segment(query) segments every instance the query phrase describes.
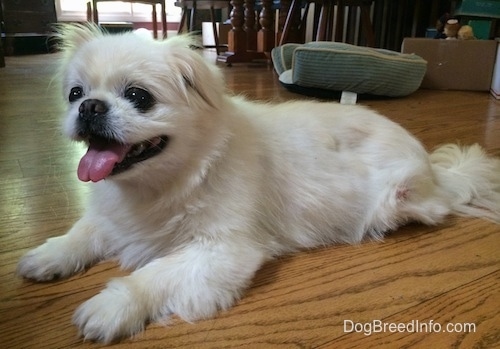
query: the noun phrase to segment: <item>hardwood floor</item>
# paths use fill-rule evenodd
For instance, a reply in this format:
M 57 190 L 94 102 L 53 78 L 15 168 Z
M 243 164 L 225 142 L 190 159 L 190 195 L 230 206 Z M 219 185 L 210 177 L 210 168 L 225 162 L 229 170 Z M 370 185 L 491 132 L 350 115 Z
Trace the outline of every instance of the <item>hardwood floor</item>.
M 500 348 L 500 226 L 484 220 L 451 217 L 446 224 L 436 227 L 410 225 L 390 234 L 383 243 L 366 242 L 356 246 L 339 245 L 287 256 L 269 263 L 256 275 L 253 285 L 235 307 L 212 319 L 191 324 L 175 319 L 167 325 L 150 324 L 144 333 L 112 346 L 118 348 L 367 348 Z M 65 233 L 81 214 L 90 184 L 79 183 L 76 176 L 76 168 L 82 147 L 65 139 L 59 130 L 59 122 L 62 111 L 56 82 L 52 82 L 57 66 L 58 54 L 37 56 L 6 57 L 6 67 L 0 70 L 0 348 L 99 348 L 98 344 L 83 341 L 70 321 L 77 306 L 103 289 L 110 278 L 127 274 L 111 262 L 103 263 L 67 280 L 37 284 L 15 277 L 16 264 L 22 255 L 48 238 Z M 404 99 L 362 101 L 410 130 L 430 149 L 444 142 L 479 143 L 500 157 L 500 104 L 487 93 L 420 90 Z M 280 86 L 271 67 L 236 65 L 231 68 L 223 67 L 230 89 L 254 99 L 282 101 L 305 98 L 288 92 Z M 368 336 L 369 326 L 378 320 L 386 326 L 384 332 L 378 327 Z M 349 320 L 358 324 L 358 332 L 347 333 L 351 326 Z M 406 331 L 397 331 L 388 324 L 404 324 Z M 448 324 L 456 325 L 456 332 L 447 331 Z

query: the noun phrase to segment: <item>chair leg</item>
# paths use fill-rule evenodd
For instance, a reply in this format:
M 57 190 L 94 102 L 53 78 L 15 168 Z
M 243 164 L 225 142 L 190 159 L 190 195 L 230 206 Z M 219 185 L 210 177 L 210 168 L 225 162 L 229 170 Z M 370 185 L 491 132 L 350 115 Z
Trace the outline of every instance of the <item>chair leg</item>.
M 183 31 L 186 24 L 186 19 L 188 15 L 188 9 L 185 7 L 183 7 L 182 11 L 181 18 L 178 29 L 178 34 L 181 34 Z
M 345 11 L 345 5 L 343 0 L 338 0 L 337 3 L 337 21 L 335 31 L 335 39 L 334 41 L 338 42 L 342 42 L 343 40 L 344 19 Z
M 158 37 L 158 32 L 157 19 L 156 4 L 153 4 L 152 7 L 152 17 L 153 31 L 153 35 L 156 40 Z
M 210 13 L 212 24 L 213 33 L 214 37 L 215 46 L 217 55 L 221 54 L 220 53 L 220 48 L 219 39 L 216 22 L 215 15 L 215 11 L 213 6 L 211 6 L 210 9 Z
M 366 45 L 370 47 L 374 47 L 375 45 L 375 36 L 373 30 L 372 24 L 370 18 L 370 6 L 364 5 L 360 5 L 361 11 L 361 16 L 362 28 L 365 34 L 366 41 Z
M 161 12 L 162 29 L 162 33 L 163 39 L 167 38 L 167 27 L 166 12 L 166 8 L 165 1 L 162 1 L 161 4 L 161 8 L 162 14 Z
M 87 22 L 91 22 L 93 21 L 92 10 L 92 6 L 90 1 L 85 5 L 87 5 L 87 9 L 86 14 L 87 18 Z M 1 48 L 1 44 L 0 46 Z
M 326 41 L 332 41 L 333 29 L 333 20 L 334 10 L 333 6 L 331 2 L 327 2 L 324 6 L 326 6 L 326 16 L 327 20 L 326 33 Z
M 300 25 L 299 29 L 302 40 L 301 42 L 305 42 L 306 31 L 307 27 L 307 20 L 310 8 L 311 3 L 309 2 L 307 2 L 304 9 L 304 13 L 300 23 Z M 299 7 L 299 11 L 300 13 L 300 9 Z
M 325 2 L 321 8 L 320 12 L 320 16 L 317 35 L 316 36 L 316 40 L 319 41 L 323 41 L 327 40 L 328 32 L 328 25 L 329 9 Z
M 97 24 L 99 23 L 98 16 L 97 4 L 97 0 L 92 0 L 93 12 L 93 22 Z
M 191 10 L 189 28 L 189 32 L 193 32 L 194 30 L 196 16 L 196 5 L 197 5 L 195 0 L 193 0 L 193 6 Z
M 283 30 L 279 45 L 284 45 L 282 44 L 288 43 L 290 32 L 291 27 L 295 17 L 297 13 L 300 9 L 301 1 L 299 0 L 293 0 L 288 11 L 288 13 Z

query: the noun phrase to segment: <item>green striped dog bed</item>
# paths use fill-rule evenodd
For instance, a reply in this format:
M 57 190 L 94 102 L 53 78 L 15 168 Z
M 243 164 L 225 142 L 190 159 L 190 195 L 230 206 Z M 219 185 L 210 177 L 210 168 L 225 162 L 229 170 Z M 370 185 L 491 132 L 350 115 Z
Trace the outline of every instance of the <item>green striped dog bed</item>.
M 398 97 L 409 95 L 418 89 L 426 72 L 427 62 L 419 56 L 412 54 L 404 54 L 393 51 L 356 46 L 348 44 L 335 42 L 312 42 L 305 44 L 287 44 L 274 48 L 271 53 L 275 70 L 279 75 L 284 86 L 292 90 L 308 94 L 306 90 L 347 91 L 367 95 Z

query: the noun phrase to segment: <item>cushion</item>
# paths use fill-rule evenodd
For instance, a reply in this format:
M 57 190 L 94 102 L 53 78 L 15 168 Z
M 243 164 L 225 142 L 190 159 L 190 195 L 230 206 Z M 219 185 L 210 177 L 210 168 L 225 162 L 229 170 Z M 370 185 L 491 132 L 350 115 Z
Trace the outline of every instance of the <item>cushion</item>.
M 370 48 L 335 42 L 311 42 L 306 44 L 287 44 L 274 48 L 271 53 L 275 70 L 280 76 L 280 81 L 287 87 L 294 91 L 300 91 L 304 89 L 336 91 L 347 91 L 361 94 L 378 96 L 399 97 L 409 95 L 418 89 L 426 72 L 427 62 L 419 56 L 412 54 L 403 54 L 398 52 L 381 49 Z

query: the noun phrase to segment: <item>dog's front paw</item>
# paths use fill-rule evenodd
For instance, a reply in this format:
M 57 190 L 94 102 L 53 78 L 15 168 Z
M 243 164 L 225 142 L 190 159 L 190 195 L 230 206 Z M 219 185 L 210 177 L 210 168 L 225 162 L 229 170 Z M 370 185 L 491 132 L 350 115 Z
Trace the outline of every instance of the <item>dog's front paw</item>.
M 80 334 L 86 340 L 91 340 L 106 343 L 113 342 L 123 338 L 129 337 L 143 330 L 145 324 L 148 319 L 148 313 L 144 304 L 132 294 L 125 284 L 115 280 L 104 290 L 99 294 L 82 304 L 77 310 L 73 318 L 73 322 L 80 329 Z
M 75 265 L 72 255 L 72 251 L 68 251 L 64 246 L 65 235 L 47 240 L 44 244 L 28 252 L 20 261 L 17 268 L 17 274 L 25 278 L 40 281 L 48 281 L 69 276 L 77 271 L 81 269 L 79 265 Z

